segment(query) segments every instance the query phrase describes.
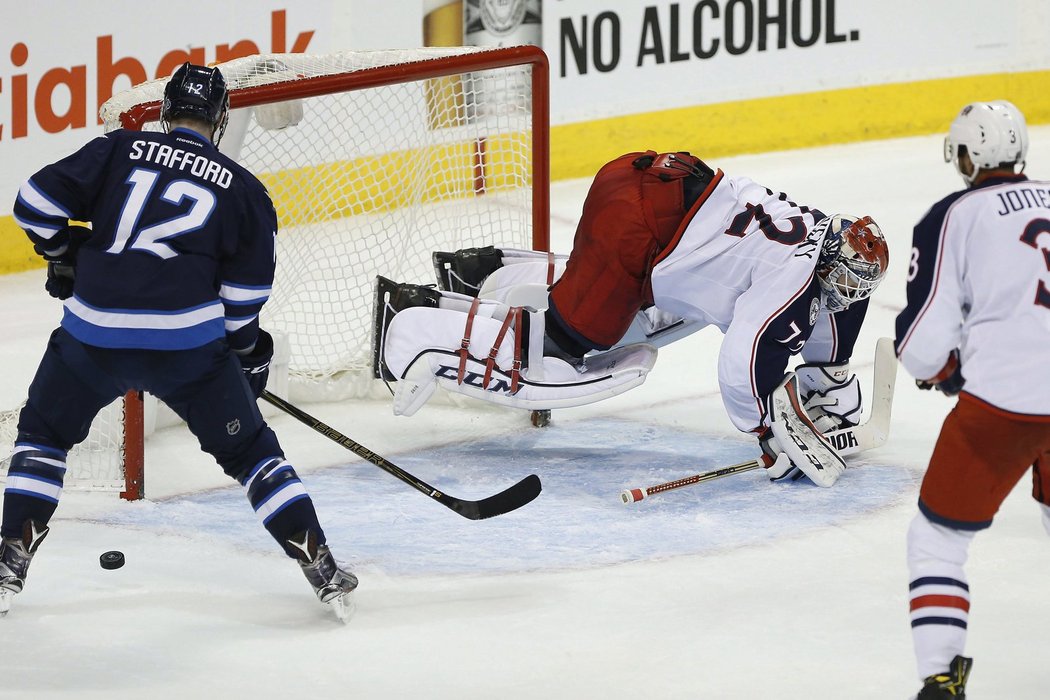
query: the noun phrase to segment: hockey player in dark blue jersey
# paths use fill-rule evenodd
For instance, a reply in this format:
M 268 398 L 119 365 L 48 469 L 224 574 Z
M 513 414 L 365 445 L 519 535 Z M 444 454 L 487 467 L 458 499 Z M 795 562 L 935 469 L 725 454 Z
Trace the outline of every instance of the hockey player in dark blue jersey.
M 259 327 L 259 313 L 270 294 L 275 265 L 276 213 L 265 187 L 252 174 L 217 150 L 229 115 L 229 96 L 220 70 L 185 63 L 166 85 L 161 113 L 163 133 L 118 130 L 95 139 L 70 156 L 38 171 L 21 186 L 12 213 L 48 265 L 46 291 L 65 302 L 61 325 L 52 334 L 22 410 L 4 494 L 0 552 L 0 615 L 7 611 L 12 596 L 22 590 L 30 561 L 45 536 L 61 495 L 67 450 L 86 438 L 91 421 L 102 408 L 129 390 L 148 391 L 172 408 L 228 475 L 239 481 L 267 530 L 300 565 L 321 601 L 332 604 L 340 619 L 348 618 L 357 577 L 339 567 L 327 545 L 311 499 L 255 403 L 265 385 L 273 349 L 272 337 Z M 91 222 L 91 228 L 70 225 L 70 220 Z

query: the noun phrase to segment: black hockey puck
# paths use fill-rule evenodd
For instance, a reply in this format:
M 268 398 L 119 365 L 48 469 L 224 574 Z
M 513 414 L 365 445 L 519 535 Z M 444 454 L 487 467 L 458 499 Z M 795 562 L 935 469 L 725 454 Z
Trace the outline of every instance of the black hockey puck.
M 110 551 L 103 553 L 100 557 L 100 566 L 104 569 L 111 570 L 121 568 L 125 562 L 125 557 L 123 553 L 119 551 Z

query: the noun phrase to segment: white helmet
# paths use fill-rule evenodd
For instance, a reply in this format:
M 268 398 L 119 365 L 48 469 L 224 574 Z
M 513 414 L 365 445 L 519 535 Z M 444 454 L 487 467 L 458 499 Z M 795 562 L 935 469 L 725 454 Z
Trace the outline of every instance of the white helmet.
M 952 162 L 967 184 L 972 184 L 980 170 L 987 170 L 1019 164 L 1023 172 L 1028 145 L 1028 138 L 1025 119 L 1016 106 L 1004 99 L 990 102 L 976 102 L 966 105 L 952 123 L 944 142 L 944 156 L 946 162 Z M 967 153 L 974 167 L 969 176 L 960 169 L 959 158 L 962 153 Z
M 870 296 L 881 282 L 887 271 L 889 259 L 887 242 L 878 225 L 869 216 L 859 217 L 837 214 L 820 219 L 812 232 L 819 234 L 825 231 L 816 268 L 816 275 L 824 296 L 825 306 L 830 312 L 836 312 Z

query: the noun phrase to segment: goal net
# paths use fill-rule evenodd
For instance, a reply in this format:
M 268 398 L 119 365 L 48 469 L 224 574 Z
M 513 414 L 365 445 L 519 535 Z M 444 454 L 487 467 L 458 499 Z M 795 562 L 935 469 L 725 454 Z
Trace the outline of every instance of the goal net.
M 277 268 L 272 294 L 261 315 L 261 326 L 288 337 L 288 387 L 293 402 L 370 397 L 378 384 L 371 377 L 372 296 L 376 274 L 402 282 L 433 283 L 432 251 L 489 245 L 546 250 L 548 223 L 548 74 L 545 54 L 534 46 L 495 49 L 463 47 L 308 54 L 254 55 L 219 64 L 230 90 L 231 119 L 219 148 L 253 173 L 267 186 L 278 213 Z M 128 434 L 142 419 L 142 403 L 129 396 L 102 412 L 87 441 L 70 453 L 67 484 L 103 485 L 133 480 L 140 486 L 141 436 Z M 159 113 L 166 78 L 143 83 L 113 97 L 99 110 L 106 129 L 160 130 Z

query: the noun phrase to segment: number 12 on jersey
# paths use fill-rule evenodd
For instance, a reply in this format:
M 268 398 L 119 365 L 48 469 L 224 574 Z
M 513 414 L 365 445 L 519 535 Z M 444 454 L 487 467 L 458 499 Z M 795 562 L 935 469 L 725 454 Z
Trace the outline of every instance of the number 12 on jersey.
M 198 230 L 207 222 L 215 208 L 217 197 L 209 190 L 189 180 L 176 180 L 170 183 L 157 195 L 154 191 L 160 175 L 157 171 L 137 167 L 128 177 L 127 182 L 130 186 L 130 192 L 120 213 L 113 243 L 105 252 L 119 255 L 126 249 L 145 251 L 166 259 L 178 256 L 177 252 L 163 241 Z M 165 221 L 136 230 L 144 212 L 163 202 L 176 206 L 182 205 L 186 200 L 191 200 L 191 205 L 188 211 Z

